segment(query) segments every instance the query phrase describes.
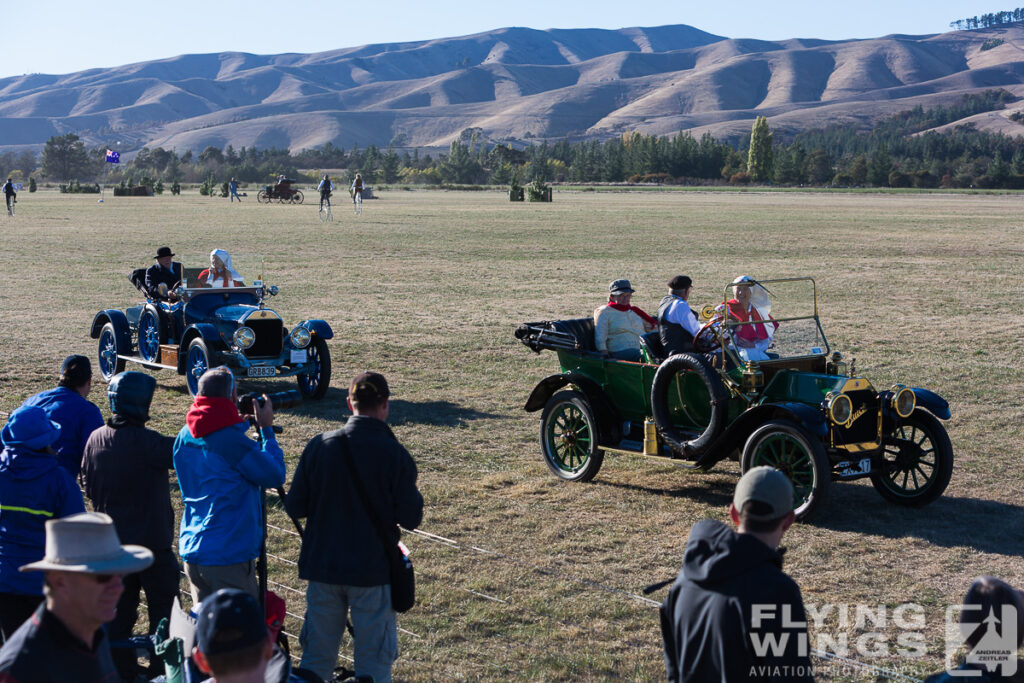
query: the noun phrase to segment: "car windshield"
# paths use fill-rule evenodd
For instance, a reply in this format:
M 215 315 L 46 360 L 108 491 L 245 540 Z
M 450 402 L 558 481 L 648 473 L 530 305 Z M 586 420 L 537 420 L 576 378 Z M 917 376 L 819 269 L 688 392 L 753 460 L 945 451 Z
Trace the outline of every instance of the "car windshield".
M 797 357 L 826 354 L 829 350 L 828 343 L 817 315 L 816 286 L 812 278 L 790 278 L 770 280 L 750 280 L 748 284 L 736 287 L 731 284 L 725 288 L 726 307 L 739 318 L 727 315 L 727 328 L 732 338 L 741 345 L 751 340 L 765 345 L 768 359 Z M 741 303 L 745 301 L 750 301 L 745 308 Z

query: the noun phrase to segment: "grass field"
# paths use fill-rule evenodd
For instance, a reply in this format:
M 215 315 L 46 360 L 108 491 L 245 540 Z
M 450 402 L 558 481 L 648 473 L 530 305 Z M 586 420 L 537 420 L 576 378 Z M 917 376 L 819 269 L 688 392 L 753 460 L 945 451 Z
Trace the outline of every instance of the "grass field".
M 923 510 L 886 504 L 867 482 L 834 485 L 830 500 L 811 523 L 796 526 L 785 537 L 787 569 L 801 586 L 807 604 L 861 604 L 888 610 L 884 626 L 840 623 L 834 611 L 819 631 L 850 641 L 850 657 L 918 678 L 942 668 L 943 610 L 960 599 L 973 577 L 991 573 L 1024 586 L 1021 450 L 1024 340 L 1022 197 L 1016 196 L 787 193 L 557 193 L 553 204 L 509 204 L 500 192 L 392 192 L 366 204 L 360 218 L 338 201 L 333 224 L 320 225 L 313 201 L 301 206 L 237 204 L 197 196 L 114 199 L 24 192 L 15 218 L 0 217 L 3 245 L 0 251 L 0 410 L 10 411 L 28 395 L 53 385 L 61 358 L 70 353 L 96 354 L 88 328 L 97 310 L 135 305 L 139 298 L 126 276 L 133 268 L 150 265 L 157 246 L 170 245 L 187 267 L 204 265 L 212 248 L 229 249 L 237 269 L 251 281 L 265 259 L 265 280 L 282 290 L 270 304 L 290 324 L 311 316 L 332 324 L 333 387 L 324 400 L 278 416 L 290 474 L 307 439 L 344 422 L 346 382 L 364 368 L 385 372 L 393 386 L 392 425 L 418 462 L 426 509 L 422 530 L 452 541 L 406 535 L 418 570 L 420 605 L 399 619 L 401 656 L 394 669 L 399 680 L 656 680 L 664 678 L 657 610 L 638 596 L 643 586 L 676 574 L 690 525 L 705 516 L 724 520 L 739 467 L 728 460 L 704 475 L 642 458 L 610 457 L 592 484 L 565 484 L 550 476 L 539 455 L 538 416 L 521 410 L 536 381 L 558 369 L 553 353 L 532 354 L 511 336 L 521 321 L 586 316 L 605 299 L 609 280 L 628 276 L 637 290 L 632 302 L 653 313 L 671 275 L 684 272 L 694 278 L 693 304 L 720 300 L 723 286 L 741 273 L 761 278 L 811 275 L 818 284 L 823 323 L 830 340 L 880 389 L 898 381 L 935 390 L 949 400 L 954 417 L 947 425 L 957 459 L 946 496 Z M 182 377 L 159 373 L 152 426 L 168 434 L 180 429 L 190 402 Z M 925 657 L 899 656 L 892 609 L 909 601 L 925 608 Z M 817 660 L 820 680 L 874 680 L 874 673 Z M 297 558 L 297 538 L 272 528 L 271 553 L 289 560 Z M 274 558 L 272 580 L 302 590 L 294 565 Z M 302 595 L 280 588 L 296 616 L 304 612 Z M 257 385 L 272 391 L 295 388 L 292 380 Z M 108 413 L 102 384 L 90 397 Z M 865 639 L 870 656 L 852 646 L 858 637 Z M 278 511 L 273 524 L 290 528 Z

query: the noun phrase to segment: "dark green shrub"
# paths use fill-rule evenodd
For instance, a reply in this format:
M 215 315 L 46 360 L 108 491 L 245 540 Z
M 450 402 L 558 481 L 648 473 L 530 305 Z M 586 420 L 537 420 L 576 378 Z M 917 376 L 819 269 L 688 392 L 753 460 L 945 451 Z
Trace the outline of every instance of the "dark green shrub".
M 29 193 L 33 193 L 37 191 L 37 185 L 36 181 L 34 177 L 30 177 L 29 182 Z
M 985 51 L 990 50 L 1004 43 L 1004 40 L 1001 38 L 992 38 L 983 42 L 980 48 L 980 51 Z
M 153 187 L 153 189 L 155 194 L 162 195 L 164 191 L 164 185 L 162 179 L 159 179 Z
M 552 192 L 550 187 L 539 178 L 535 178 L 526 188 L 527 193 L 527 197 L 530 202 L 552 202 Z
M 179 182 L 176 179 L 171 186 L 171 193 L 174 197 L 180 195 L 181 191 L 181 187 Z

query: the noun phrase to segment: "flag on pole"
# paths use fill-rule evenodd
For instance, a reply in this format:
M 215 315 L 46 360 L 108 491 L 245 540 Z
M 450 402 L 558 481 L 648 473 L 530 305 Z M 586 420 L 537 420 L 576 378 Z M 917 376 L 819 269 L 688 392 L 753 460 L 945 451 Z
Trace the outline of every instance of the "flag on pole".
M 119 164 L 119 152 L 108 149 L 106 151 L 106 160 L 108 163 Z

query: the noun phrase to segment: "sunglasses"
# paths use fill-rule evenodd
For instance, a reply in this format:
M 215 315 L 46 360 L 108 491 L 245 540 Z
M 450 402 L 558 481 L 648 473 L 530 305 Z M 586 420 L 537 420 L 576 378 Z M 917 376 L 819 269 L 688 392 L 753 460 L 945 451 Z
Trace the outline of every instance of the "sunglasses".
M 106 584 L 112 581 L 115 577 L 120 575 L 114 574 L 90 574 L 96 583 L 101 584 Z

